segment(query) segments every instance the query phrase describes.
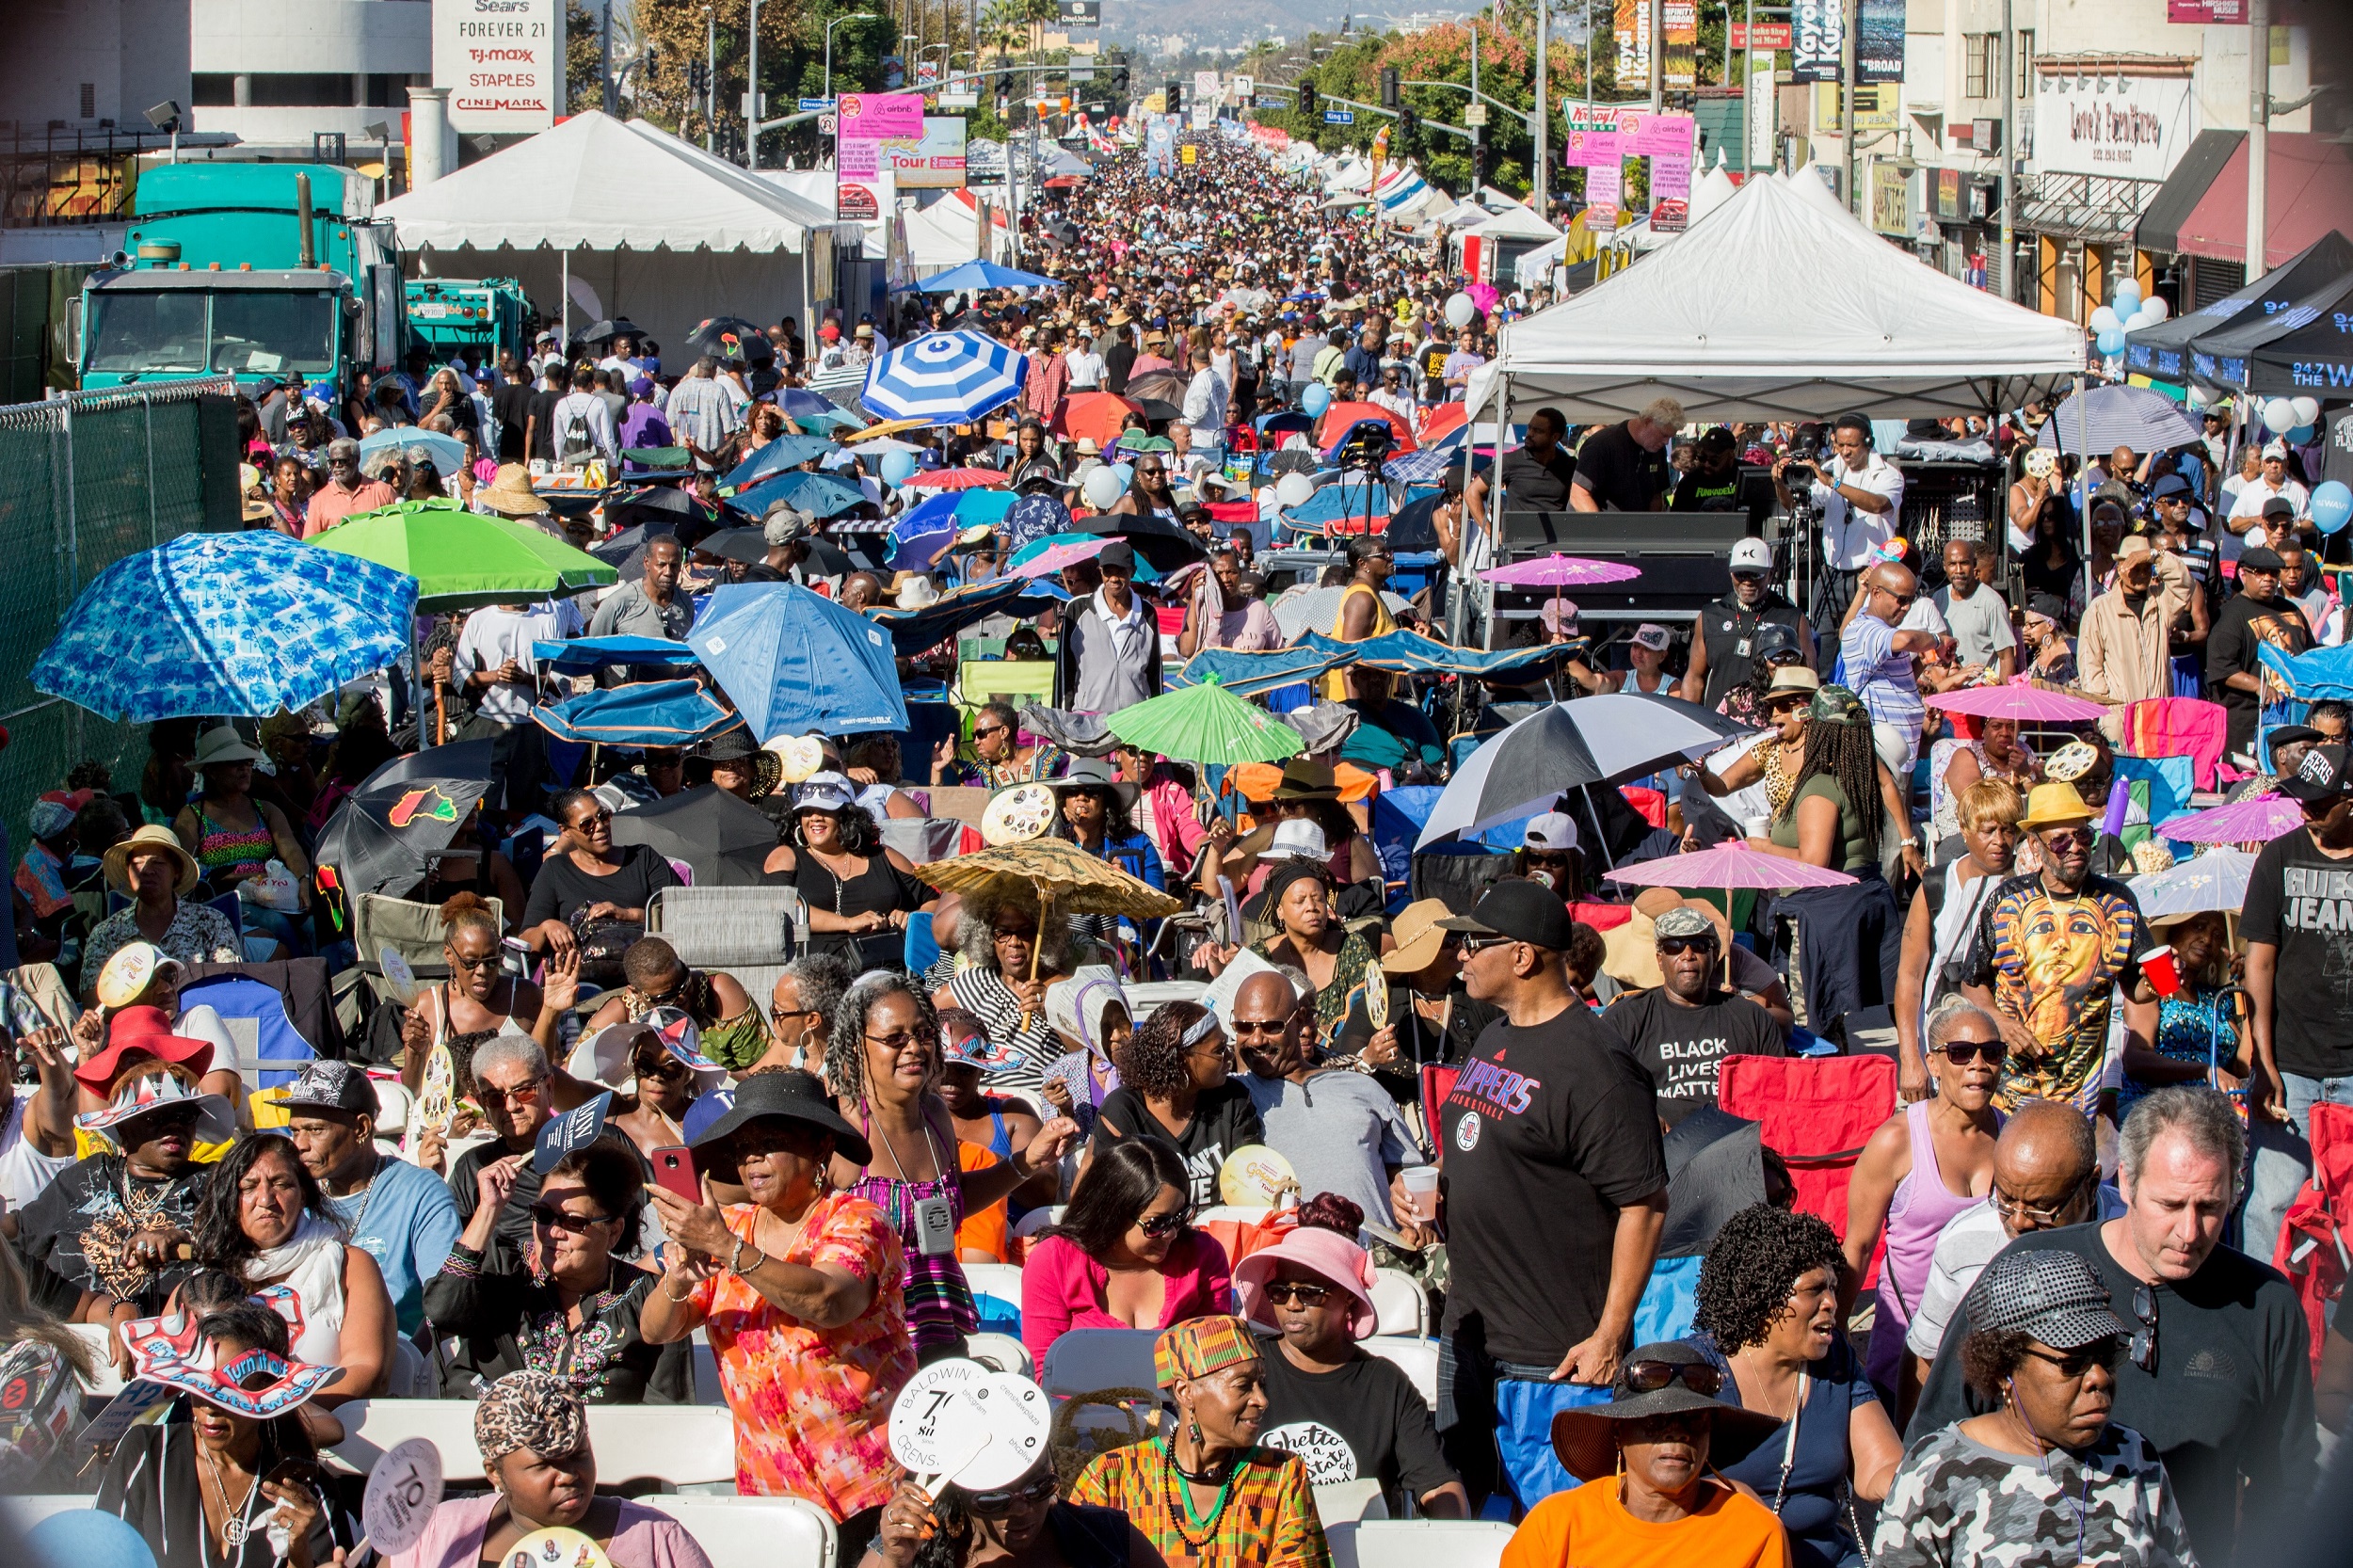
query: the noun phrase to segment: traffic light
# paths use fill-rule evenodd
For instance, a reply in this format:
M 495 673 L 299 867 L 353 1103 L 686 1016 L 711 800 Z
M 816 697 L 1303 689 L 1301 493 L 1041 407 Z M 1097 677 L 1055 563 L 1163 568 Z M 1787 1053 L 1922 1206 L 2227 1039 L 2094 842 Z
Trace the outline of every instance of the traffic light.
M 1417 115 L 1409 107 L 1400 109 L 1396 124 L 1401 137 L 1410 135 L 1417 129 Z
M 1164 82 L 1164 112 L 1173 115 L 1183 112 L 1183 90 L 1181 82 L 1172 79 Z
M 1110 88 L 1114 101 L 1124 104 L 1128 97 L 1129 89 L 1129 73 L 1128 66 L 1123 63 L 1113 67 L 1109 73 Z
M 1400 72 L 1395 68 L 1383 68 L 1380 72 L 1380 104 L 1385 109 L 1395 110 L 1400 107 Z
M 1302 83 L 1298 86 L 1296 97 L 1298 112 L 1312 119 L 1318 112 L 1317 91 L 1312 83 Z

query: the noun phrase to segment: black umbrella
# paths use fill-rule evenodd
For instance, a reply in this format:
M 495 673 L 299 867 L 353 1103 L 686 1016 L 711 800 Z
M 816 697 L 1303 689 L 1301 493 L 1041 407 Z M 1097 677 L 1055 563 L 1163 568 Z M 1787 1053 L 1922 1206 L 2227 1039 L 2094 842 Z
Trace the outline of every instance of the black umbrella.
M 742 514 L 722 504 L 715 511 L 689 490 L 675 485 L 634 486 L 607 500 L 606 516 L 624 531 L 636 525 L 651 525 L 655 533 L 672 532 L 690 544 L 705 535 L 742 518 Z
M 1189 382 L 1184 375 L 1173 369 L 1154 369 L 1130 377 L 1123 395 L 1136 401 L 1158 400 L 1181 406 Z
M 644 330 L 624 317 L 600 319 L 580 334 L 580 341 L 592 343 L 607 341 L 616 336 L 627 335 L 636 338 L 644 336 Z
M 778 844 L 777 824 L 757 807 L 708 783 L 646 806 L 632 808 L 614 816 L 613 834 L 616 844 L 646 844 L 666 858 L 690 866 L 696 886 L 755 886 L 762 882 L 764 858 Z
M 1142 405 L 1142 411 L 1147 421 L 1156 423 L 1180 420 L 1184 417 L 1181 406 L 1157 397 L 1138 398 Z
M 1657 1252 L 1660 1257 L 1703 1256 L 1724 1222 L 1742 1209 L 1767 1201 L 1760 1125 L 1708 1105 L 1688 1114 L 1665 1135 L 1664 1149 L 1670 1179 L 1668 1215 Z
M 1142 515 L 1099 514 L 1072 522 L 1072 532 L 1112 535 L 1125 540 L 1158 571 L 1167 573 L 1192 562 L 1206 558 L 1209 552 L 1205 543 L 1183 527 L 1160 517 Z
M 775 349 L 761 328 L 741 317 L 721 316 L 704 320 L 687 335 L 686 345 L 691 357 L 712 356 L 723 361 L 769 362 L 775 359 Z
M 769 549 L 763 528 L 744 526 L 723 529 L 705 537 L 694 546 L 695 552 L 721 559 L 756 565 L 764 563 Z
M 474 777 L 405 777 L 363 788 L 340 803 L 318 839 L 317 862 L 335 868 L 347 902 L 372 892 L 409 897 L 425 879 L 433 856 L 445 850 L 492 785 L 487 774 Z M 452 752 L 455 746 L 431 749 Z

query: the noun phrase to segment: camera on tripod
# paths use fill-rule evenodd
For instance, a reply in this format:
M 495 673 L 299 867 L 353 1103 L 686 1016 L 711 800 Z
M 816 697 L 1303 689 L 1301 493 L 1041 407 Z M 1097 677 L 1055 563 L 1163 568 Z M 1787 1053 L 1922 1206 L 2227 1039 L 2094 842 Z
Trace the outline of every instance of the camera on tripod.
M 1395 453 L 1397 437 L 1387 421 L 1359 420 L 1343 440 L 1336 455 L 1337 466 L 1344 470 L 1379 472 Z

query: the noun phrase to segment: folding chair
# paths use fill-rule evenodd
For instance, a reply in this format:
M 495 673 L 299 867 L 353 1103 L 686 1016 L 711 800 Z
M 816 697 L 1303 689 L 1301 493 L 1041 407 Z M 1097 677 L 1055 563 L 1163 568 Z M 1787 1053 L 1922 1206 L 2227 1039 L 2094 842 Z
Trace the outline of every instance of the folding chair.
M 686 1528 L 716 1568 L 833 1568 L 839 1547 L 834 1519 L 815 1505 L 796 1496 L 664 1496 L 646 1505 L 670 1516 Z
M 1435 1340 L 1385 1334 L 1377 1334 L 1357 1343 L 1368 1352 L 1399 1366 L 1433 1409 L 1436 1407 L 1438 1375 L 1438 1347 Z
M 1428 1333 L 1428 1303 L 1419 1284 L 1403 1272 L 1391 1268 L 1379 1268 L 1370 1293 L 1377 1317 L 1376 1333 L 1382 1335 L 1409 1335 L 1418 1337 Z
M 684 964 L 704 970 L 722 970 L 734 977 L 765 1014 L 765 1000 L 787 963 L 808 947 L 808 910 L 795 888 L 762 885 L 749 888 L 673 888 L 657 890 L 648 907 L 647 932 L 667 939 Z
M 1497 1568 L 1514 1530 L 1509 1523 L 1478 1519 L 1367 1520 L 1357 1526 L 1354 1540 L 1357 1568 L 1427 1568 L 1433 1563 L 1443 1563 L 1449 1568 Z

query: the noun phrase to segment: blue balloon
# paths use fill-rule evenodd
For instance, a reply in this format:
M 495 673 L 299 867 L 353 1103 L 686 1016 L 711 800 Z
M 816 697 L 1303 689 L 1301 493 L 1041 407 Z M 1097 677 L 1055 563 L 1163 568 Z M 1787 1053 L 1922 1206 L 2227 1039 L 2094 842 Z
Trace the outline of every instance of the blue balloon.
M 885 454 L 880 464 L 880 475 L 886 482 L 895 487 L 904 485 L 917 472 L 919 466 L 916 454 L 901 451 L 891 451 Z
M 1302 395 L 1302 407 L 1304 411 L 1312 418 L 1321 418 L 1329 408 L 1333 400 L 1332 392 L 1328 387 L 1320 382 L 1311 384 Z
M 1114 472 L 1118 474 L 1124 490 L 1132 485 L 1135 468 L 1131 462 L 1123 461 L 1112 465 Z
M 2114 356 L 2121 353 L 2128 343 L 2125 333 L 2120 329 L 2098 333 L 2095 342 L 2099 352 L 2104 356 Z
M 2300 447 L 2311 444 L 2314 437 L 2314 427 L 2310 424 L 2302 424 L 2290 429 L 2284 435 L 2283 439 L 2289 445 Z
M 33 1562 L 40 1568 L 155 1568 L 155 1554 L 137 1529 L 120 1517 L 94 1509 L 67 1510 L 40 1520 L 25 1533 L 24 1540 Z
M 2353 488 L 2341 481 L 2330 480 L 2313 488 L 2310 500 L 2310 516 L 2322 534 L 2331 536 L 2343 530 L 2353 518 Z

